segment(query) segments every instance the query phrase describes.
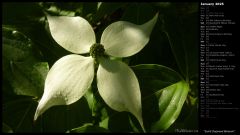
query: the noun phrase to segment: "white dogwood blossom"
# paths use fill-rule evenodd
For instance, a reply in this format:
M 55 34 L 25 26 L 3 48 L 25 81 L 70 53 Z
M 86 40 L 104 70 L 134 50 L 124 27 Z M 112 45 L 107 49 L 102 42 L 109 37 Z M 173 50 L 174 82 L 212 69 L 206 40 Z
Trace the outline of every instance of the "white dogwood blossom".
M 112 60 L 104 56 L 106 55 L 116 57 L 128 57 L 134 55 L 144 48 L 144 46 L 148 43 L 151 32 L 158 18 L 158 13 L 152 19 L 142 25 L 138 25 L 124 21 L 119 21 L 111 24 L 104 30 L 99 44 L 97 45 L 94 31 L 88 21 L 81 17 L 51 16 L 47 16 L 50 32 L 54 40 L 61 46 L 70 52 L 75 53 L 63 57 L 54 63 L 47 75 L 45 82 L 44 93 L 38 105 L 34 118 L 34 120 L 52 106 L 61 105 L 68 105 L 74 103 L 82 97 L 91 86 L 94 76 L 94 60 L 98 60 L 99 64 L 97 71 L 97 85 L 99 93 L 106 104 L 116 111 L 127 111 L 133 114 L 138 120 L 141 126 L 143 127 L 142 113 L 141 96 L 139 84 L 137 78 L 131 68 L 126 64 L 120 61 Z M 89 57 L 79 55 L 79 54 L 91 53 Z

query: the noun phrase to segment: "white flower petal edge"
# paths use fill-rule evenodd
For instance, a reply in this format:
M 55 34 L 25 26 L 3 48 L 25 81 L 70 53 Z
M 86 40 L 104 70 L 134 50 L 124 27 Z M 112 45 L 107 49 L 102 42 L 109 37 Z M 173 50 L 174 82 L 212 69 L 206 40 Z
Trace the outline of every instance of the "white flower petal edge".
M 144 48 L 144 46 L 148 43 L 151 32 L 157 21 L 158 16 L 158 12 L 151 20 L 141 25 L 138 25 L 124 21 L 120 21 L 113 23 L 106 28 L 103 33 L 101 38 L 101 42 L 100 42 L 104 47 L 106 51 L 107 54 L 117 57 L 126 57 L 131 56 L 137 53 Z
M 126 64 L 119 61 L 115 61 L 101 58 L 100 61 L 99 67 L 97 73 L 97 84 L 99 92 L 106 104 L 115 110 L 120 111 L 127 111 L 132 113 L 138 120 L 143 129 L 144 129 L 142 117 L 141 95 L 138 81 L 134 73 Z
M 80 99 L 86 92 L 90 86 L 93 80 L 94 76 L 94 60 L 90 57 L 84 57 L 79 55 L 71 54 L 73 55 L 68 55 L 63 57 L 56 62 L 52 67 L 49 72 L 45 81 L 45 86 L 44 93 L 39 103 L 35 114 L 34 119 L 35 120 L 44 112 L 49 108 L 56 105 L 68 105 L 73 103 Z
M 81 17 L 77 17 L 57 16 L 50 16 L 48 15 L 47 17 L 49 24 L 50 31 L 52 36 L 57 43 L 64 48 L 69 51 L 74 53 L 78 53 L 80 54 L 89 52 L 91 45 L 95 43 L 96 42 L 95 35 L 95 34 L 91 26 L 88 22 L 88 21 Z

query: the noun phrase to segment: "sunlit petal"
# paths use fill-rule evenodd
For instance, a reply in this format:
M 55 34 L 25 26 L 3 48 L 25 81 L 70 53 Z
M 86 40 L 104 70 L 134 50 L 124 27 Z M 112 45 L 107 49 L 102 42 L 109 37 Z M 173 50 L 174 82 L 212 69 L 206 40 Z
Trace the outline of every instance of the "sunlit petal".
M 50 31 L 52 36 L 58 44 L 67 50 L 74 53 L 78 53 L 80 54 L 89 52 L 91 45 L 95 43 L 95 41 L 96 43 L 95 34 L 91 26 L 88 22 L 88 21 L 83 18 L 79 17 L 56 16 L 47 16 L 47 17 L 49 24 Z
M 49 72 L 45 81 L 45 86 L 44 93 L 38 105 L 35 115 L 34 119 L 35 119 L 49 108 L 56 105 L 67 105 L 75 102 L 81 98 L 85 93 L 90 86 L 94 77 L 94 60 L 90 57 L 85 57 L 78 55 L 72 54 L 74 55 L 68 55 L 58 60 L 52 67 Z
M 126 111 L 130 112 L 137 118 L 143 128 L 142 115 L 141 96 L 139 84 L 137 79 L 133 71 L 124 63 L 117 61 L 105 59 L 101 59 L 100 62 L 99 68 L 97 72 L 97 85 L 101 96 L 106 103 L 108 105 L 115 110 L 120 111 Z
M 148 43 L 151 32 L 157 20 L 158 16 L 158 14 L 156 14 L 151 20 L 141 25 L 138 25 L 124 21 L 120 21 L 113 23 L 106 28 L 103 33 L 101 39 L 101 44 L 104 45 L 107 54 L 117 57 L 126 57 L 131 56 L 137 53 L 144 48 L 144 46 Z

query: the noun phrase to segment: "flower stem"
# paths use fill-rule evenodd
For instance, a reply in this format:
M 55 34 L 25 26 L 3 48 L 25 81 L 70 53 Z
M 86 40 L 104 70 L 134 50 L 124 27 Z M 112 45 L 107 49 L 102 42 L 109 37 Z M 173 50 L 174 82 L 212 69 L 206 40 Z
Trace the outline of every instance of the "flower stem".
M 101 120 L 101 113 L 102 105 L 99 99 L 100 99 L 100 95 L 99 95 L 97 87 L 97 83 L 96 76 L 99 63 L 95 61 L 94 68 L 94 78 L 92 84 L 92 96 L 93 94 L 92 101 L 93 99 L 92 104 L 93 102 L 92 107 L 92 114 L 93 122 L 92 120 L 93 125 L 99 126 L 99 124 Z

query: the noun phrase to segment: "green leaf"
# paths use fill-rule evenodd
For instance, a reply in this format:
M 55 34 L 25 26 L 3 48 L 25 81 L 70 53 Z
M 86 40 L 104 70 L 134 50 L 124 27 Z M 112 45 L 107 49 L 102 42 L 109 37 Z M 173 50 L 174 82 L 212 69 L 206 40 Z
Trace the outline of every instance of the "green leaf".
M 92 87 L 90 87 L 86 92 L 84 95 L 84 96 L 88 103 L 89 108 L 92 110 L 94 109 L 94 105 L 95 101 L 94 103 L 95 100 L 94 95 L 92 91 Z
M 176 83 L 161 90 L 162 91 L 157 93 L 157 94 L 159 101 L 159 107 L 160 119 L 152 125 L 152 131 L 155 132 L 161 131 L 161 132 L 169 128 L 178 117 L 181 111 L 183 105 L 185 101 L 188 94 L 189 88 L 188 84 L 184 81 L 179 81 L 181 82 Z
M 163 132 L 176 132 L 176 129 L 182 129 L 197 130 L 198 128 L 198 103 L 194 104 L 194 106 L 188 106 L 190 105 L 186 103 L 188 102 L 185 102 L 182 109 L 181 113 L 176 121 L 165 131 Z
M 173 53 L 176 60 L 181 73 L 185 77 L 187 82 L 190 77 L 198 72 L 198 28 L 198 16 L 197 12 L 194 11 L 195 8 L 189 8 L 189 10 L 187 10 L 188 8 L 183 4 L 173 4 L 168 7 L 164 12 L 163 17 L 162 15 L 163 23 L 163 30 L 168 38 Z M 192 7 L 196 7 L 197 3 L 193 3 Z M 189 11 L 189 14 L 185 14 L 185 13 Z
M 70 133 L 93 133 L 106 132 L 110 132 L 106 129 L 101 127 L 95 126 L 90 123 L 87 123 L 82 126 L 77 128 L 72 129 L 69 131 L 67 132 Z
M 27 58 L 31 55 L 32 47 L 32 43 L 30 39 L 29 39 L 23 34 L 15 30 L 16 29 L 8 26 L 3 26 L 2 33 L 3 42 L 2 46 L 3 52 L 3 57 L 9 60 L 16 61 L 22 61 Z
M 12 129 L 6 124 L 3 122 L 2 123 L 2 132 L 5 133 L 13 133 Z
M 182 80 L 181 76 L 175 71 L 168 67 L 162 65 L 152 64 L 139 64 L 141 65 L 132 66 L 132 68 L 138 79 L 140 86 L 142 95 L 144 95 L 143 98 L 143 99 L 154 94 L 154 93 L 163 88 Z
M 48 3 L 40 2 L 39 5 L 40 6 L 49 14 L 56 16 L 75 16 L 75 12 L 73 11 L 76 11 L 76 8 L 80 8 L 81 9 L 82 4 L 78 3 L 60 3 L 62 2 L 57 3 L 51 2 L 53 3 Z
M 41 97 L 44 87 L 44 82 L 46 77 L 49 70 L 48 63 L 44 62 L 12 62 L 10 63 L 11 67 L 12 74 L 13 75 L 9 76 L 9 81 L 11 84 L 13 88 L 15 93 L 18 95 L 26 95 L 30 96 Z
M 140 85 L 142 97 L 143 107 L 143 116 L 144 124 L 147 130 L 153 132 L 166 130 L 178 117 L 178 116 L 181 111 L 182 106 L 185 101 L 187 95 L 189 90 L 188 85 L 178 73 L 170 68 L 161 65 L 149 64 L 140 64 L 142 65 L 133 66 L 132 68 L 137 76 Z M 175 107 L 175 110 L 170 108 Z
M 13 89 L 16 94 L 20 95 L 24 95 L 40 97 L 41 96 L 43 92 L 44 82 L 46 76 L 49 70 L 48 63 L 44 62 L 40 60 L 36 48 L 34 49 L 34 45 L 30 39 L 22 33 L 18 31 L 15 30 L 15 28 L 8 26 L 4 26 L 3 29 L 3 42 L 2 46 L 3 50 L 3 70 L 4 74 L 3 77 L 7 80 L 8 80 Z
M 143 115 L 144 125 L 147 131 L 151 131 L 151 127 L 153 123 L 160 119 L 161 112 L 160 114 L 159 110 L 159 105 L 158 107 L 159 100 L 157 96 L 157 93 L 161 92 L 162 90 L 163 89 L 176 83 L 184 79 L 175 71 L 168 67 L 162 65 L 150 64 L 139 64 L 141 65 L 132 66 L 132 68 L 136 75 L 138 79 L 140 86 L 142 98 L 143 110 Z

